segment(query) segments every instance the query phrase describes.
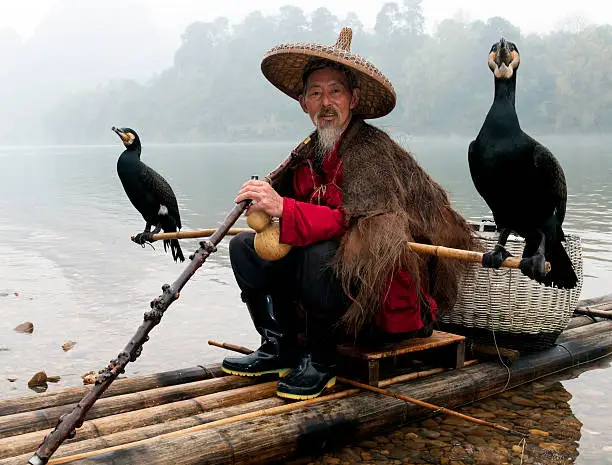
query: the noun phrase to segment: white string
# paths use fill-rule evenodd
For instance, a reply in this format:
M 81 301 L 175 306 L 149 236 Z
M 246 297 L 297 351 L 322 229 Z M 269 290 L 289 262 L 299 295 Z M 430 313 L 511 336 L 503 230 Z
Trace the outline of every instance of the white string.
M 511 373 L 510 369 L 504 362 L 502 357 L 496 340 L 495 329 L 491 320 L 491 330 L 493 337 L 494 344 L 498 355 L 499 360 L 504 367 L 506 368 L 507 372 L 507 378 L 506 383 L 503 388 L 498 392 L 504 392 L 507 388 L 510 383 L 511 377 Z M 489 307 L 489 316 L 492 318 L 491 286 L 491 275 L 489 270 L 487 274 L 489 283 L 488 295 Z M 511 284 L 511 279 L 509 281 L 509 287 Z M 511 275 L 510 273 L 510 279 Z

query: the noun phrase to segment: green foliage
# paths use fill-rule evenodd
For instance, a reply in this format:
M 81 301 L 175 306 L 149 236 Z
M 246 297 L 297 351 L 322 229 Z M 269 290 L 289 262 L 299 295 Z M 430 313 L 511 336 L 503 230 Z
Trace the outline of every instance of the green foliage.
M 341 20 L 322 7 L 308 16 L 298 7 L 285 5 L 277 16 L 265 16 L 256 10 L 240 24 L 231 25 L 225 17 L 208 23 L 196 22 L 187 27 L 174 59 L 174 66 L 143 84 L 128 81 L 110 83 L 101 88 L 72 96 L 62 101 L 45 119 L 46 131 L 53 142 L 89 142 L 107 140 L 107 129 L 114 125 L 131 126 L 146 134 L 144 140 L 152 142 L 191 142 L 216 140 L 294 139 L 312 126 L 297 104 L 267 82 L 260 72 L 261 59 L 266 50 L 279 43 L 307 41 L 333 44 L 341 27 L 349 24 L 353 29 L 353 51 L 372 60 L 391 79 L 398 96 L 398 105 L 392 114 L 374 123 L 398 133 L 476 135 L 492 101 L 493 77 L 487 66 L 487 58 L 491 45 L 503 35 L 516 43 L 521 54 L 521 64 L 518 73 L 517 108 L 523 129 L 532 133 L 550 133 L 605 132 L 612 124 L 612 26 L 588 26 L 573 32 L 557 31 L 548 35 L 523 35 L 518 28 L 501 18 L 469 22 L 456 18 L 443 20 L 432 35 L 425 34 L 421 0 L 386 3 L 377 15 L 375 29 L 368 33 L 354 13 Z

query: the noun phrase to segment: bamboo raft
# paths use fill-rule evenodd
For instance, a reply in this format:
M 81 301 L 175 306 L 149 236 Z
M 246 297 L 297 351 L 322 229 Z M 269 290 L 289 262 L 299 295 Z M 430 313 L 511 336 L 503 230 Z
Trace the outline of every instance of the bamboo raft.
M 399 399 L 340 384 L 328 394 L 308 401 L 288 401 L 275 396 L 276 381 L 269 378 L 243 378 L 224 374 L 218 364 L 116 380 L 93 407 L 75 437 L 64 442 L 47 463 L 94 464 L 104 463 L 123 464 L 253 464 L 277 462 L 357 441 L 385 430 L 431 415 L 431 411 Z M 485 352 L 471 345 L 465 356 L 471 359 L 460 368 L 423 367 L 390 379 L 383 379 L 377 384 L 398 393 L 449 408 L 461 406 L 549 375 L 591 362 L 612 354 L 612 295 L 580 301 L 574 316 L 554 347 L 538 352 L 510 357 L 511 363 L 505 366 L 497 360 L 486 361 Z M 69 413 L 92 386 L 83 386 L 0 401 L 0 465 L 26 464 L 45 436 L 55 425 L 60 415 Z

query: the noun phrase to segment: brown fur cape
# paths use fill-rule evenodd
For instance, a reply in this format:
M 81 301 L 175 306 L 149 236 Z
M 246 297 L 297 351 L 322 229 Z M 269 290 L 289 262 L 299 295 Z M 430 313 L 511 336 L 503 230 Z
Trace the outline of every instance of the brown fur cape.
M 347 229 L 332 264 L 352 302 L 343 319 L 347 330 L 356 333 L 369 322 L 379 309 L 394 271 L 407 269 L 419 285 L 429 257 L 416 254 L 409 249 L 408 241 L 415 241 L 456 248 L 475 250 L 481 249 L 468 223 L 451 206 L 446 192 L 419 165 L 415 159 L 384 132 L 360 119 L 353 118 L 346 130 L 338 149 L 338 155 L 343 161 L 343 204 Z M 430 293 L 437 302 L 440 313 L 449 311 L 454 306 L 466 263 L 456 260 L 440 259 L 435 262 L 435 279 Z M 296 158 L 296 166 L 313 156 L 317 143 L 316 130 L 311 136 L 312 140 Z M 290 195 L 292 172 L 290 168 L 275 186 L 281 195 Z

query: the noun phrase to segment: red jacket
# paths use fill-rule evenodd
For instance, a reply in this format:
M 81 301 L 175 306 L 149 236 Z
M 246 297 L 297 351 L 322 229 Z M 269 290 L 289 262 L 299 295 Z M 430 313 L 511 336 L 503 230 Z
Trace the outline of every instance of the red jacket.
M 337 145 L 325 158 L 323 166 L 324 176 L 322 177 L 315 171 L 310 163 L 301 165 L 297 170 L 293 179 L 293 187 L 295 198 L 283 197 L 283 212 L 280 222 L 280 242 L 296 246 L 304 246 L 317 242 L 342 237 L 346 228 L 342 206 L 342 162 L 337 156 Z M 406 271 L 400 270 L 394 274 L 380 310 L 376 316 L 376 322 L 381 329 L 390 333 L 408 332 L 420 329 L 423 325 L 420 315 L 420 303 L 416 287 Z M 434 320 L 437 307 L 435 300 L 422 288 L 421 294 L 428 300 Z

